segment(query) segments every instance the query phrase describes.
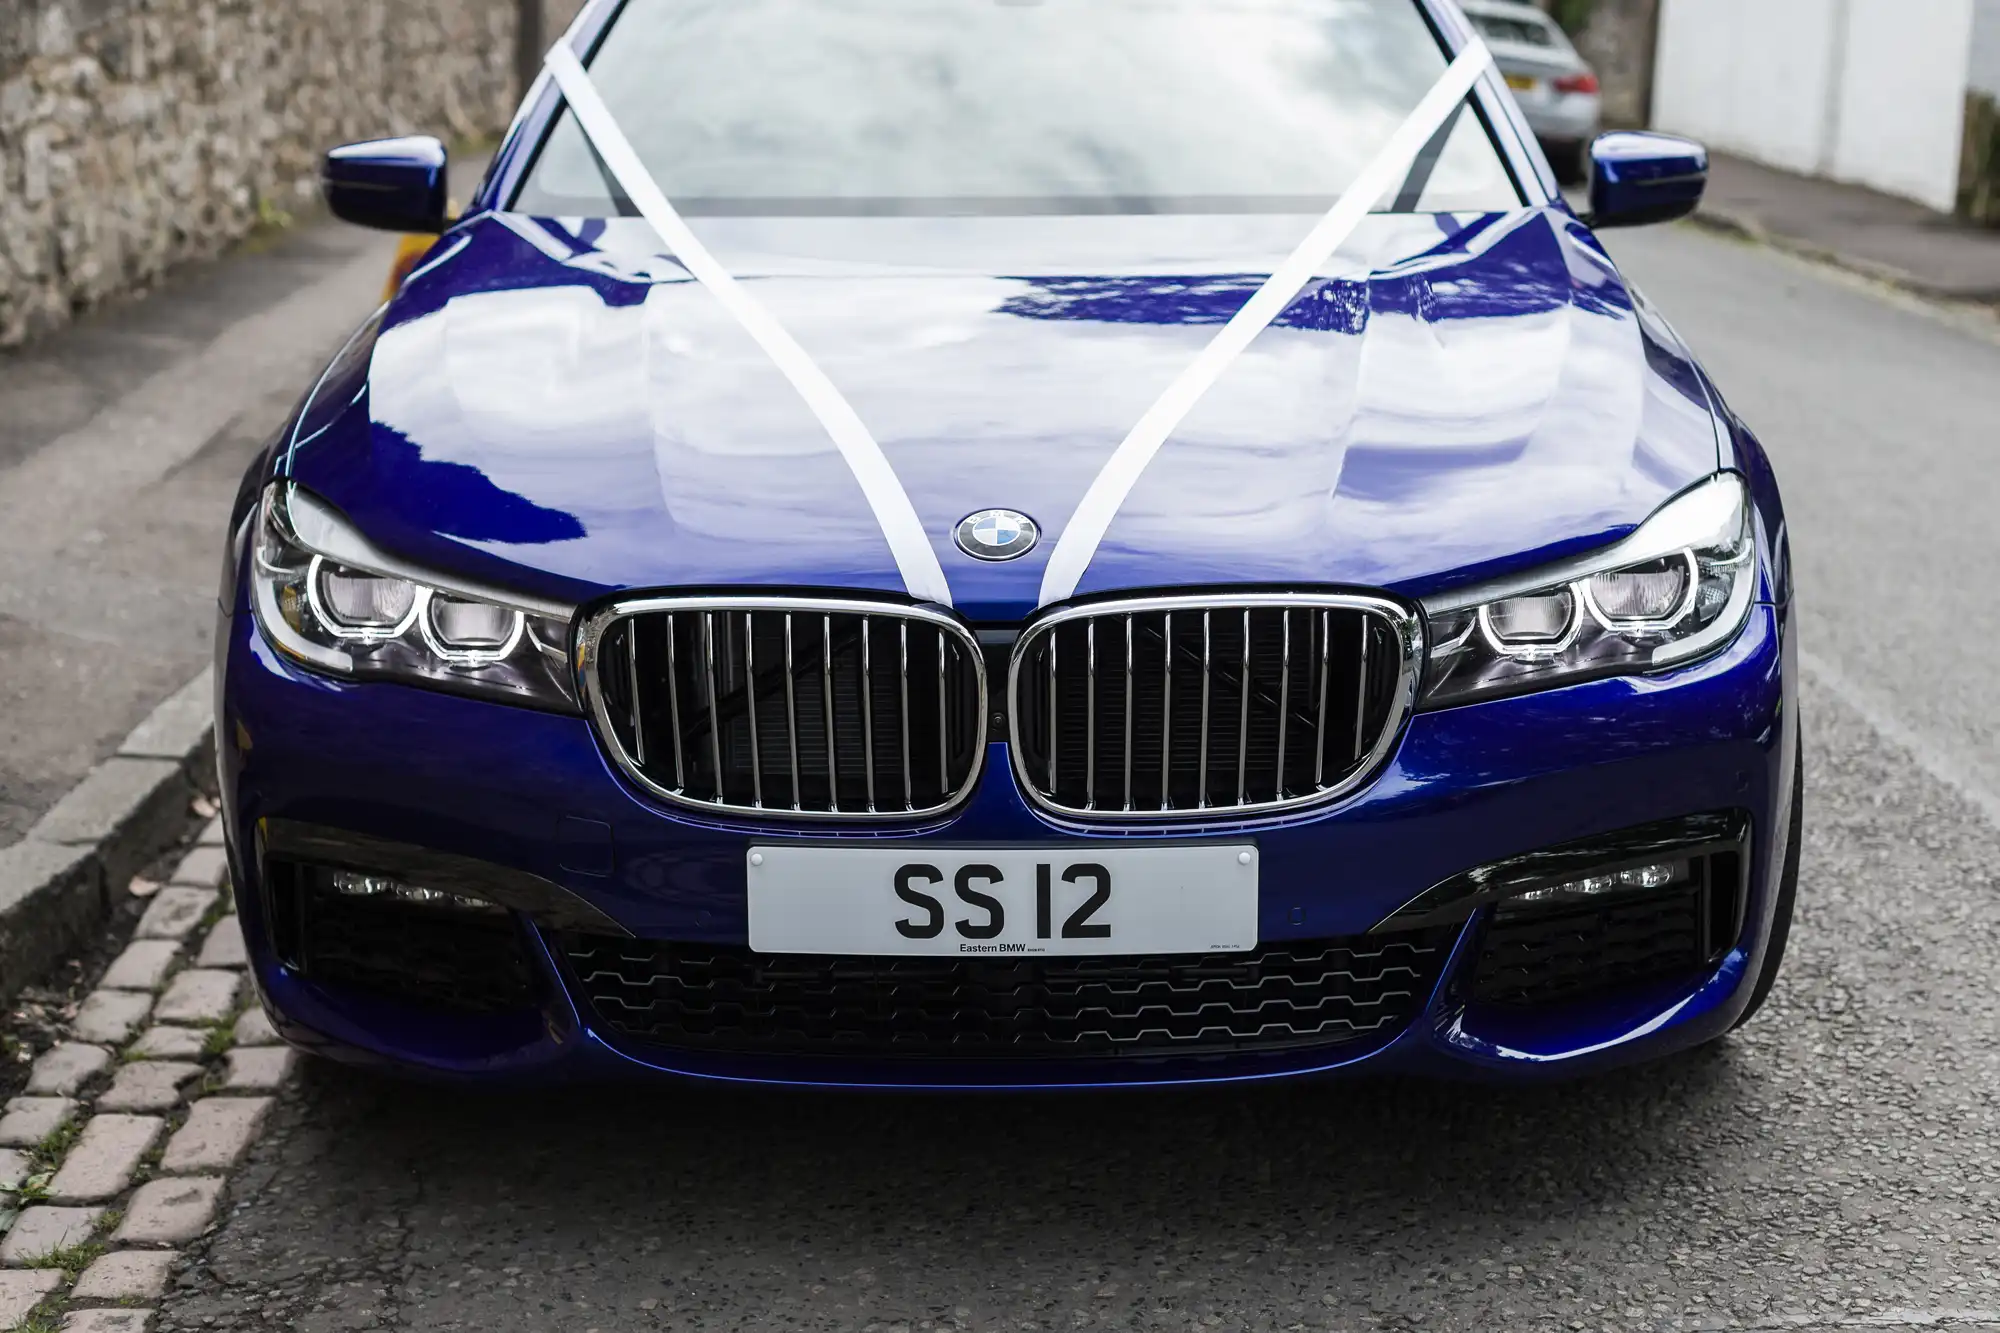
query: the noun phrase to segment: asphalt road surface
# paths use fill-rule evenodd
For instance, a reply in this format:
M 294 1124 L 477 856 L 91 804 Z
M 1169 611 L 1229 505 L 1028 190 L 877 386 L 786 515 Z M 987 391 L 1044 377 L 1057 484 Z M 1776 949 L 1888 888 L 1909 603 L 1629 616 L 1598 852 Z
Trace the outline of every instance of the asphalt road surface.
M 1220 1092 L 992 1099 L 837 1096 L 651 1087 L 494 1098 L 423 1089 L 314 1066 L 288 1096 L 236 1185 L 234 1209 L 185 1274 L 158 1327 L 447 1330 L 1280 1328 L 2000 1328 L 2000 692 L 1992 688 L 2000 631 L 1994 503 L 2000 472 L 2000 327 L 1930 316 L 1882 293 L 1689 228 L 1614 237 L 1620 259 L 1691 340 L 1776 456 L 1791 505 L 1807 650 L 1809 825 L 1793 954 L 1768 1010 L 1739 1036 L 1665 1065 L 1532 1092 L 1388 1082 Z
M 0 848 L 14 842 L 163 699 L 188 682 L 210 658 L 217 584 L 229 508 L 240 475 L 338 345 L 378 298 L 395 241 L 356 229 L 322 225 L 180 277 L 151 300 L 115 303 L 28 352 L 0 358 Z

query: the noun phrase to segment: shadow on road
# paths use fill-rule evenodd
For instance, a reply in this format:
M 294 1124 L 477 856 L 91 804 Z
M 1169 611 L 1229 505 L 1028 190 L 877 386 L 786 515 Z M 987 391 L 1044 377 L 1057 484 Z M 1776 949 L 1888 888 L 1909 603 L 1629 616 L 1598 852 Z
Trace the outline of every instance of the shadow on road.
M 327 1065 L 309 1068 L 276 1176 L 300 1171 L 344 1206 L 281 1222 L 283 1192 L 252 1205 L 272 1225 L 321 1234 L 335 1252 L 366 1249 L 359 1234 L 342 1244 L 338 1216 L 394 1217 L 416 1288 L 465 1274 L 465 1287 L 432 1296 L 470 1322 L 512 1327 L 519 1310 L 487 1287 L 540 1280 L 546 1297 L 620 1309 L 649 1290 L 686 1315 L 703 1306 L 777 1320 L 810 1313 L 910 1319 L 954 1305 L 1013 1320 L 1082 1300 L 1102 1314 L 1109 1299 L 1138 1317 L 1159 1308 L 1317 1310 L 1324 1291 L 1368 1291 L 1386 1313 L 1444 1282 L 1476 1308 L 1506 1309 L 1510 1262 L 1545 1268 L 1676 1229 L 1676 1215 L 1731 1170 L 1717 1131 L 1730 1120 L 1740 1144 L 1767 1090 L 1756 1059 L 1723 1044 L 1649 1068 L 1528 1090 L 1378 1081 L 1124 1094 L 969 1096 L 845 1094 L 658 1085 L 499 1097 L 406 1084 Z M 273 1279 L 268 1250 L 254 1268 Z

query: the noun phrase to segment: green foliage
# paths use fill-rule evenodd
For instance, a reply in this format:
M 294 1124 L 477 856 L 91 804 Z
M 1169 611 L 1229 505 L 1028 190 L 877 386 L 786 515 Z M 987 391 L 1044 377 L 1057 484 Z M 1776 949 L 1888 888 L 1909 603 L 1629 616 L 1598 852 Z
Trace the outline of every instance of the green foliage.
M 61 1269 L 72 1279 L 105 1253 L 107 1248 L 102 1242 L 94 1239 L 51 1251 L 25 1261 L 24 1266 L 39 1269 Z
M 1992 227 L 2000 227 L 2000 99 L 1977 91 L 1967 94 L 1958 213 L 1968 221 Z
M 11 1193 L 17 1205 L 23 1207 L 47 1202 L 49 1197 L 48 1185 L 54 1174 L 53 1169 L 45 1169 L 26 1176 Z
M 1588 23 L 1595 8 L 1597 0 L 1551 0 L 1549 8 L 1552 15 L 1563 29 L 1573 37 L 1581 33 Z
M 73 1117 L 50 1132 L 29 1151 L 30 1159 L 39 1169 L 51 1171 L 60 1166 L 66 1154 L 80 1136 L 83 1128 L 80 1118 Z
M 205 1059 L 213 1059 L 221 1056 L 231 1048 L 234 1042 L 235 1020 L 211 1025 L 208 1029 L 203 1042 L 202 1054 Z
M 257 212 L 256 230 L 262 233 L 278 232 L 286 230 L 293 226 L 295 220 L 293 216 L 269 197 L 259 196 L 256 202 Z

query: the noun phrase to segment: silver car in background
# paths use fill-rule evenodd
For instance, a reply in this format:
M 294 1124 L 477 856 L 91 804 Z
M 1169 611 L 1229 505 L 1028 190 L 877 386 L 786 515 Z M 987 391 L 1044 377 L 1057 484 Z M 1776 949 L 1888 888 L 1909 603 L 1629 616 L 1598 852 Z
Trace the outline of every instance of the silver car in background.
M 1601 108 L 1599 79 L 1554 20 L 1533 5 L 1512 0 L 1463 0 L 1462 8 L 1491 49 L 1496 61 L 1563 184 L 1580 182 L 1587 172 L 1588 145 L 1600 130 Z

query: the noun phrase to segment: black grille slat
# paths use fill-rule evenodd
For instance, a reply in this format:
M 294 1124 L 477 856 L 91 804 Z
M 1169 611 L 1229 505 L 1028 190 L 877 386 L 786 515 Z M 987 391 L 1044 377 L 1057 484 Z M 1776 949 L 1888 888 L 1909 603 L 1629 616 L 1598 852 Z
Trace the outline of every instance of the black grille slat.
M 1350 784 L 1368 764 L 1385 732 L 1400 725 L 1406 668 L 1397 625 L 1378 607 L 1343 604 L 1194 602 L 1181 598 L 1167 605 L 1125 604 L 1029 628 L 1014 674 L 1019 772 L 1036 798 L 1069 813 L 1155 816 L 1248 810 L 1299 803 Z
M 758 955 L 736 947 L 645 942 L 572 935 L 563 939 L 564 955 L 577 987 L 608 1026 L 629 1039 L 662 1046 L 747 1053 L 912 1055 L 967 1059 L 1093 1057 L 1344 1046 L 1386 1042 L 1409 1024 L 1428 997 L 1456 931 L 1449 930 L 1281 944 L 1242 954 L 1139 958 L 956 960 Z
M 628 611 L 600 632 L 595 680 L 605 728 L 625 766 L 671 797 L 716 809 L 860 817 L 934 812 L 952 805 L 965 790 L 983 750 L 982 670 L 975 643 L 960 628 L 900 613 L 897 607 L 832 609 L 804 601 L 792 606 L 677 605 L 674 609 Z

